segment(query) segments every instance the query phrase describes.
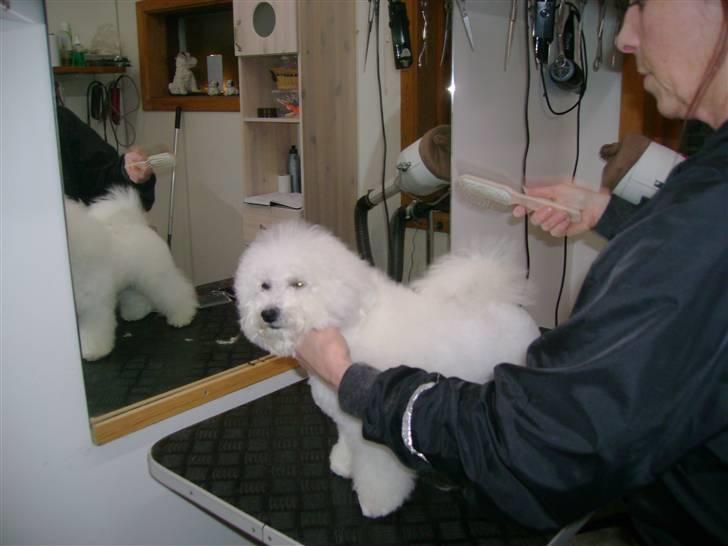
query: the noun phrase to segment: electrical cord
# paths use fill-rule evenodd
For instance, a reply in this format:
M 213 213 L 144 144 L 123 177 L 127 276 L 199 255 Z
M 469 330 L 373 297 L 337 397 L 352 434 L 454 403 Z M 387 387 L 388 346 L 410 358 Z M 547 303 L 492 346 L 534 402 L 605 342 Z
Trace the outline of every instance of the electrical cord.
M 576 103 L 569 108 L 561 112 L 557 112 L 552 108 L 549 97 L 543 72 L 543 65 L 541 68 L 540 73 L 544 97 L 549 110 L 553 114 L 559 116 L 565 115 L 576 109 L 576 148 L 575 159 L 572 171 L 572 182 L 575 178 L 580 158 L 581 109 L 582 102 L 588 83 L 588 62 L 583 62 L 584 78 Z M 559 311 L 565 284 L 568 257 L 567 253 L 568 245 L 568 239 L 565 235 L 563 242 L 562 273 L 556 302 L 554 310 L 554 322 L 555 326 L 559 326 Z M 582 60 L 588 59 L 585 38 L 583 31 L 580 34 L 580 47 Z M 568 4 L 574 9 L 574 5 Z
M 94 80 L 87 86 L 86 95 L 86 120 L 88 125 L 91 126 L 91 118 L 103 124 L 104 140 L 108 142 L 107 135 L 106 121 L 109 110 L 109 94 L 107 89 L 102 82 Z
M 384 118 L 383 103 L 383 97 L 381 77 L 380 49 L 379 18 L 379 10 L 377 5 L 375 16 L 375 37 L 376 59 L 376 65 L 378 92 L 380 116 L 383 144 L 383 155 L 381 177 L 381 190 L 384 197 L 383 202 L 383 208 L 385 216 L 385 229 L 387 245 L 387 262 L 392 258 L 392 242 L 389 223 L 389 210 L 386 197 L 386 177 L 387 149 L 388 145 Z
M 414 265 L 415 250 L 416 236 L 419 230 L 413 228 L 412 232 L 411 243 L 410 261 L 410 265 L 408 273 L 407 283 L 409 284 L 411 281 Z
M 531 59 L 531 42 L 530 44 L 531 35 L 529 27 L 529 2 L 525 2 L 525 15 L 524 19 L 525 23 L 525 35 L 526 45 L 525 49 L 526 59 L 526 86 L 524 104 L 524 118 L 526 141 L 522 158 L 522 169 L 521 190 L 525 192 L 527 165 L 528 157 L 530 149 L 530 125 L 529 110 L 531 79 L 531 69 L 530 65 Z M 528 215 L 524 215 L 524 244 L 526 264 L 526 279 L 530 279 L 530 256 L 529 233 L 529 224 Z
M 132 78 L 127 75 L 123 74 L 105 85 L 99 81 L 95 80 L 88 85 L 86 92 L 86 122 L 90 127 L 91 119 L 95 120 L 103 126 L 103 137 L 105 141 L 109 141 L 108 128 L 113 136 L 116 150 L 119 151 L 120 146 L 127 148 L 133 145 L 136 139 L 136 133 L 134 125 L 129 121 L 128 116 L 138 110 L 140 106 L 140 95 L 138 87 Z M 123 81 L 131 82 L 136 100 L 134 107 L 122 112 L 114 104 L 112 97 L 117 90 L 120 94 Z M 125 131 L 128 136 L 126 141 L 121 140 L 114 118 L 118 120 L 119 125 L 123 123 Z
M 121 141 L 119 137 L 118 130 L 113 122 L 110 125 L 116 144 L 117 151 L 120 146 L 127 148 L 133 145 L 136 140 L 136 131 L 134 125 L 129 121 L 128 116 L 133 113 L 139 110 L 140 104 L 140 95 L 138 87 L 132 78 L 124 73 L 109 83 L 107 89 L 109 97 L 112 95 L 113 91 L 117 89 L 121 91 L 122 82 L 128 81 L 134 89 L 134 94 L 136 97 L 136 104 L 131 108 L 123 112 L 116 109 L 112 103 L 110 103 L 109 112 L 110 117 L 117 116 L 119 121 L 119 126 L 123 123 L 126 134 L 129 135 L 127 141 Z

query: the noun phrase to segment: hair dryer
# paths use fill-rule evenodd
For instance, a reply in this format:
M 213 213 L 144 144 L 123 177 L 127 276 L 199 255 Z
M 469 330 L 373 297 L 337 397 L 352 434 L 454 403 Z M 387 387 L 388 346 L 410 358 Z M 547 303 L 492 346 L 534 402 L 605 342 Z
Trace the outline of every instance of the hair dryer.
M 534 52 L 536 63 L 540 65 L 548 63 L 549 53 L 549 44 L 553 41 L 554 35 L 554 23 L 556 7 L 556 0 L 536 0 L 534 4 L 534 26 L 533 30 L 534 42 Z

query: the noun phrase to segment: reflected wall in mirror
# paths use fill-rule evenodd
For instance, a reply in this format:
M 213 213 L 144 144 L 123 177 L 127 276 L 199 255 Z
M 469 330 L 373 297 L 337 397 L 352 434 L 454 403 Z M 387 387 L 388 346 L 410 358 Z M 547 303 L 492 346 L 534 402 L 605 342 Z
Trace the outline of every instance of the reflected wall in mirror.
M 242 247 L 242 196 L 240 154 L 241 142 L 239 113 L 183 112 L 178 137 L 177 161 L 173 169 L 156 172 L 148 181 L 136 184 L 124 158 L 133 144 L 151 152 L 163 148 L 172 149 L 175 132 L 175 112 L 151 112 L 140 109 L 136 18 L 135 3 L 115 0 L 46 0 L 47 30 L 57 36 L 64 33 L 87 50 L 102 35 L 119 48 L 114 54 L 128 58 L 130 66 L 108 74 L 108 69 L 63 67 L 52 70 L 64 106 L 58 109 L 58 129 L 65 194 L 88 201 L 105 194 L 111 185 L 122 184 L 135 189 L 145 210 L 136 210 L 152 228 L 154 241 L 134 255 L 136 242 L 121 244 L 98 225 L 106 212 L 96 211 L 96 217 L 72 226 L 67 214 L 71 253 L 80 249 L 82 258 L 71 265 L 78 312 L 86 312 L 78 297 L 122 277 L 126 282 L 114 285 L 114 301 L 102 303 L 116 315 L 113 350 L 90 351 L 82 362 L 91 424 L 103 422 L 107 416 L 119 417 L 126 412 L 212 377 L 267 362 L 266 353 L 248 343 L 240 333 L 230 284 Z M 139 269 L 168 260 L 168 267 L 146 268 L 145 275 L 154 277 L 155 295 L 168 291 L 177 271 L 196 289 L 201 306 L 196 310 L 178 310 L 187 288 L 178 289 L 170 309 L 148 296 L 142 301 Z M 91 312 L 85 316 L 92 328 L 101 324 L 102 304 L 91 299 Z M 77 242 L 91 238 L 98 250 L 91 251 Z M 120 105 L 116 116 L 109 113 L 112 104 Z M 202 387 L 201 394 L 209 397 L 212 390 Z M 232 30 L 232 2 L 217 2 L 229 5 Z M 183 0 L 179 3 L 190 7 L 194 2 Z M 81 215 L 90 212 L 78 204 Z M 174 173 L 175 191 L 171 190 Z

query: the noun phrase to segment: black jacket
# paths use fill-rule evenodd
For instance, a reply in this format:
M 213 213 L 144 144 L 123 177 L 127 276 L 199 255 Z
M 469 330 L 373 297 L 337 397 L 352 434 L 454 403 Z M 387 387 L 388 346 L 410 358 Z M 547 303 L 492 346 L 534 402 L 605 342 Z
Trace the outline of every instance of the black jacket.
M 124 160 L 113 147 L 103 140 L 99 135 L 72 112 L 63 106 L 57 106 L 58 134 L 63 176 L 64 192 L 68 197 L 90 204 L 94 200 L 106 194 L 112 185 L 133 186 L 138 192 L 145 210 L 150 210 L 154 202 L 156 177 L 152 175 L 150 179 L 140 184 L 134 184 L 128 177 L 124 168 Z
M 430 461 L 432 467 L 405 449 L 401 436 L 403 414 L 412 393 L 420 384 L 437 379 L 423 371 L 403 366 L 380 373 L 364 365 L 354 365 L 346 372 L 339 391 L 340 406 L 363 419 L 363 432 L 366 438 L 389 445 L 407 465 L 426 472 L 434 469 L 461 483 L 469 496 L 483 498 L 522 524 L 539 529 L 554 529 L 621 497 L 639 532 L 653 545 L 728 543 L 728 123 L 708 139 L 702 151 L 677 166 L 660 192 L 628 218 L 619 214 L 617 198 L 604 217 L 619 226 L 607 234 L 613 237 L 588 272 L 569 320 L 530 345 L 525 368 L 505 363 L 496 367 L 493 380 L 481 386 L 454 378 L 442 379 L 418 398 L 412 416 L 413 445 Z

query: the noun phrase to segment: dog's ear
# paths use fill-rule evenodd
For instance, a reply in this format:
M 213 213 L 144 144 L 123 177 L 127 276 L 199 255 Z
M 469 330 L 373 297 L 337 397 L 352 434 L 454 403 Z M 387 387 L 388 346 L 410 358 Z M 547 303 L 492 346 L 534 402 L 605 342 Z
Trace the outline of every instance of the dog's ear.
M 373 298 L 374 294 L 368 269 L 365 265 L 356 263 L 357 267 L 348 268 L 346 272 L 341 272 L 332 278 L 332 294 L 335 294 L 335 298 L 332 302 L 330 313 L 336 317 L 338 327 L 349 327 L 357 323 L 361 319 L 362 313 Z

